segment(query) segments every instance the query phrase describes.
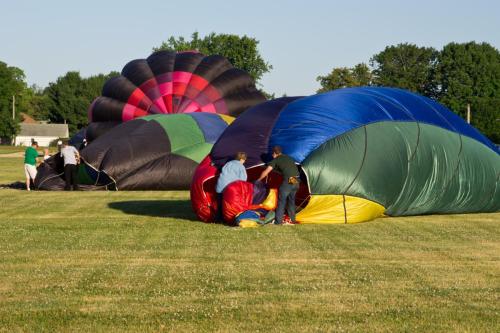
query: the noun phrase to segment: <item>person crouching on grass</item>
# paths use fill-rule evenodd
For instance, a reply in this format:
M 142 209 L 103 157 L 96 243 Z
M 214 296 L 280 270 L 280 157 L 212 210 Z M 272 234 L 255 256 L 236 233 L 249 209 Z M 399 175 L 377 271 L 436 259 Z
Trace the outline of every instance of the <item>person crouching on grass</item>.
M 77 177 L 77 170 L 78 172 L 77 165 L 79 164 L 80 156 L 78 150 L 74 147 L 68 144 L 67 140 L 63 142 L 63 147 L 61 150 L 61 155 L 64 160 L 64 168 L 65 184 L 66 182 L 65 189 L 67 191 L 74 190 L 78 190 Z
M 35 180 L 37 173 L 36 165 L 37 163 L 37 158 L 39 155 L 37 149 L 39 144 L 35 141 L 32 141 L 32 145 L 25 150 L 24 167 L 26 179 L 26 187 L 27 191 L 30 191 L 30 186 L 31 180 Z
M 245 181 L 247 180 L 247 174 L 244 165 L 248 155 L 244 152 L 239 152 L 235 155 L 234 160 L 228 162 L 223 166 L 220 174 L 216 184 L 217 204 L 218 204 L 217 217 L 217 222 L 223 222 L 222 202 L 223 194 L 224 189 L 231 183 L 238 180 Z
M 274 146 L 272 154 L 273 160 L 267 164 L 267 168 L 263 170 L 263 171 L 257 181 L 262 181 L 273 169 L 282 175 L 283 179 L 282 183 L 278 191 L 278 203 L 276 211 L 276 219 L 274 224 L 281 225 L 283 224 L 284 213 L 286 208 L 288 215 L 294 225 L 296 223 L 296 219 L 295 212 L 296 212 L 295 199 L 296 194 L 299 188 L 299 171 L 293 159 L 287 155 L 283 154 L 281 146 Z

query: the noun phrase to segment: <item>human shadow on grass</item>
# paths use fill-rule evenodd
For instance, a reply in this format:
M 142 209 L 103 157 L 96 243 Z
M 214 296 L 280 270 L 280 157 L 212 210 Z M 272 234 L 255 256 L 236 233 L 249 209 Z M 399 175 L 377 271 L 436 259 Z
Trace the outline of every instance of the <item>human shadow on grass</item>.
M 18 181 L 16 181 L 16 182 L 4 184 L 0 184 L 0 189 L 14 189 L 25 190 L 26 188 L 26 184 L 22 182 Z M 34 186 L 31 187 L 34 188 Z
M 190 200 L 134 200 L 130 201 L 112 202 L 107 205 L 113 209 L 119 210 L 127 214 L 157 217 L 165 217 L 189 220 L 190 221 L 198 221 L 192 209 Z

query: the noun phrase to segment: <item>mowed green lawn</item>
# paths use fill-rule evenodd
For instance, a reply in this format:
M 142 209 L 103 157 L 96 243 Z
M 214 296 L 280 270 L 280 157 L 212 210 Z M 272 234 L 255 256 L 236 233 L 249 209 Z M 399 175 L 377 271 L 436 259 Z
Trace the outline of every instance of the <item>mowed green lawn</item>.
M 18 146 L 0 145 L 0 154 L 9 154 L 19 152 L 23 152 L 26 148 L 27 147 Z
M 30 192 L 0 189 L 0 331 L 5 332 L 122 332 L 183 332 L 206 331 L 241 332 L 350 332 L 499 332 L 500 326 L 500 213 L 396 218 L 386 218 L 356 225 L 303 225 L 286 227 L 268 226 L 256 229 L 242 229 L 197 222 L 191 210 L 188 192 Z M 0 182 L 22 180 L 22 159 L 0 158 Z
M 24 158 L 22 157 L 11 157 L 7 158 L 0 155 L 0 185 L 5 185 L 10 184 L 14 182 L 19 181 L 25 183 Z M 2 194 L 0 196 L 3 196 L 3 192 Z

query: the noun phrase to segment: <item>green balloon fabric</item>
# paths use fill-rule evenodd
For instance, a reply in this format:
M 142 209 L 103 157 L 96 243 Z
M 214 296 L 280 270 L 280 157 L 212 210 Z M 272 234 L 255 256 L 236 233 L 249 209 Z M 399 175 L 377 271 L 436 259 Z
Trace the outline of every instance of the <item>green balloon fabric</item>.
M 363 126 L 327 141 L 306 158 L 302 165 L 308 177 L 311 194 L 327 195 L 333 193 L 338 193 L 367 199 L 378 203 L 386 208 L 386 214 L 396 216 L 438 213 L 489 212 L 500 210 L 500 190 L 498 180 L 500 172 L 500 156 L 483 144 L 466 136 L 436 126 L 413 122 L 391 122 L 374 123 Z

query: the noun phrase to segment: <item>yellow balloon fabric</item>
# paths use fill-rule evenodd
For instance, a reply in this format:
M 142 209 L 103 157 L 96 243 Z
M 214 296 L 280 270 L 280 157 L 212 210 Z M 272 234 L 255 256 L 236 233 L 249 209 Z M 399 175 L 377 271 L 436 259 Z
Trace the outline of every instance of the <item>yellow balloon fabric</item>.
M 356 197 L 339 195 L 311 195 L 310 199 L 306 207 L 299 212 L 296 217 L 297 221 L 302 224 L 328 224 L 355 223 L 369 221 L 379 217 L 383 216 L 385 209 L 382 205 L 366 199 Z
M 259 226 L 259 224 L 255 221 L 247 219 L 244 219 L 239 222 L 239 227 L 244 228 L 255 228 Z
M 265 200 L 262 202 L 260 206 L 265 209 L 268 210 L 275 210 L 277 206 L 278 194 L 278 190 L 276 189 L 270 189 L 269 193 Z
M 222 114 L 220 114 L 218 115 L 222 118 L 221 119 L 225 121 L 228 125 L 232 123 L 236 118 L 234 117 Z

